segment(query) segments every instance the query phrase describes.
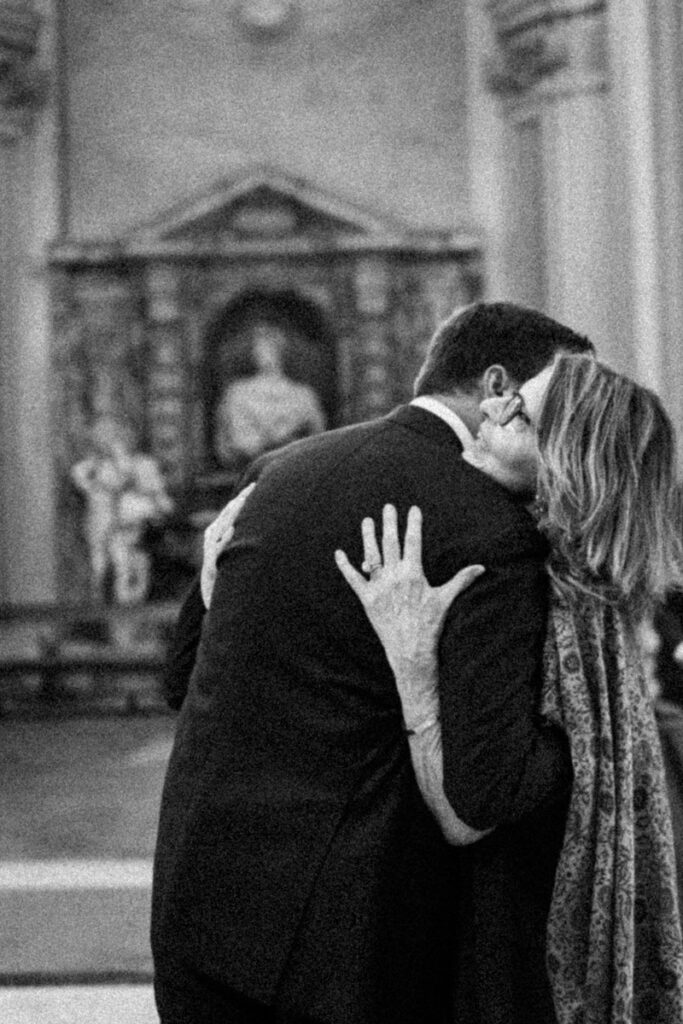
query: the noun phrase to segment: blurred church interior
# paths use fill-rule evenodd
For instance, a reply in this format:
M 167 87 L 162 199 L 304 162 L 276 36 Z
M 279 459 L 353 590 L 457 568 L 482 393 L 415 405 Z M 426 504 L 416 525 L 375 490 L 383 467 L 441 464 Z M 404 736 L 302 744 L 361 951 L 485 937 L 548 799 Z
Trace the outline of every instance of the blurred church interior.
M 250 456 L 291 436 L 380 415 L 410 396 L 411 381 L 435 325 L 454 308 L 474 300 L 505 299 L 537 307 L 591 336 L 601 357 L 659 392 L 680 434 L 683 429 L 683 5 L 680 0 L 0 0 L 0 772 L 4 797 L 0 846 L 0 1018 L 21 1024 L 154 1022 L 148 930 L 150 880 L 158 801 L 175 725 L 157 682 L 180 593 L 196 569 L 204 527 L 229 494 Z M 666 641 L 679 652 L 683 629 Z
M 239 475 L 240 455 L 221 435 L 220 398 L 236 380 L 254 373 L 251 336 L 258 323 L 273 324 L 284 339 L 283 375 L 313 396 L 326 426 L 335 426 L 385 412 L 409 395 L 410 382 L 435 323 L 456 306 L 477 299 L 507 299 L 539 307 L 592 337 L 602 357 L 659 391 L 679 430 L 683 427 L 683 245 L 682 11 L 677 0 L 219 0 L 0 0 L 0 603 L 5 609 L 56 606 L 93 599 L 84 498 L 74 484 L 73 469 L 86 455 L 99 420 L 125 421 L 135 448 L 156 461 L 173 507 L 165 530 L 150 531 L 152 549 L 166 546 L 167 580 L 152 576 L 150 597 L 175 598 L 169 572 L 187 578 L 201 530 Z

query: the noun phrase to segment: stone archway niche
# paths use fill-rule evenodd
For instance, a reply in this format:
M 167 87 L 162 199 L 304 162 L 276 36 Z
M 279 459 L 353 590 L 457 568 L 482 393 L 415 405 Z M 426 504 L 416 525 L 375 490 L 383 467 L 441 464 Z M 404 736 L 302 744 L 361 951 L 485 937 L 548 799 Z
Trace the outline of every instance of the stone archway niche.
M 252 381 L 259 371 L 254 351 L 254 337 L 274 331 L 282 347 L 280 360 L 283 380 L 292 382 L 292 398 L 295 406 L 300 393 L 303 400 L 301 436 L 317 430 L 305 430 L 308 400 L 326 428 L 336 425 L 338 418 L 337 362 L 337 340 L 333 326 L 319 306 L 293 289 L 281 290 L 247 290 L 221 311 L 207 332 L 203 351 L 201 389 L 205 431 L 204 449 L 207 462 L 218 469 L 236 469 L 242 461 L 296 436 L 296 419 L 290 435 L 286 428 L 279 434 L 275 423 L 270 443 L 259 444 L 259 434 L 255 431 L 252 447 L 232 452 L 228 438 L 221 444 L 221 399 L 237 381 Z M 268 419 L 268 392 L 266 388 L 265 420 Z M 283 386 L 283 397 L 287 399 L 288 391 Z

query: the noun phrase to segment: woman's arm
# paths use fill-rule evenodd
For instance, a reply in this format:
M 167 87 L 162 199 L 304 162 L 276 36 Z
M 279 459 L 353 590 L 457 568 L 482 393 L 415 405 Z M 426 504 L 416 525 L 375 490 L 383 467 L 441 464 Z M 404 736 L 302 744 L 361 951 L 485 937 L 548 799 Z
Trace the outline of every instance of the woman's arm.
M 446 839 L 453 845 L 466 845 L 483 837 L 487 832 L 473 829 L 457 817 L 445 795 L 443 785 L 443 763 L 439 712 L 437 644 L 445 616 L 454 598 L 473 582 L 484 570 L 482 566 L 468 566 L 442 587 L 432 588 L 423 574 L 421 552 L 421 511 L 414 507 L 409 512 L 402 556 L 399 543 L 396 509 L 386 505 L 383 515 L 382 553 L 377 544 L 374 521 L 366 518 L 362 525 L 364 552 L 363 570 L 371 577 L 367 580 L 350 563 L 344 552 L 336 551 L 335 556 L 338 567 L 360 600 L 383 645 L 397 684 L 415 775 L 424 800 L 436 818 Z
M 216 518 L 204 531 L 203 546 L 203 559 L 200 578 L 201 595 L 205 608 L 209 608 L 215 582 L 217 568 L 216 564 L 219 556 L 230 541 L 234 533 L 234 525 L 248 497 L 256 485 L 255 480 L 240 491 L 222 510 Z

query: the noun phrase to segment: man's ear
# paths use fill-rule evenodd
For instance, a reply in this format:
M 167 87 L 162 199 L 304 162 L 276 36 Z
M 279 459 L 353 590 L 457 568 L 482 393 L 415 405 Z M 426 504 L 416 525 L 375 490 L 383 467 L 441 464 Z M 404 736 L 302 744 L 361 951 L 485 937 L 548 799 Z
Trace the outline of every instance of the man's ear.
M 483 389 L 485 398 L 501 396 L 514 385 L 505 367 L 499 364 L 495 364 L 485 369 L 482 380 Z

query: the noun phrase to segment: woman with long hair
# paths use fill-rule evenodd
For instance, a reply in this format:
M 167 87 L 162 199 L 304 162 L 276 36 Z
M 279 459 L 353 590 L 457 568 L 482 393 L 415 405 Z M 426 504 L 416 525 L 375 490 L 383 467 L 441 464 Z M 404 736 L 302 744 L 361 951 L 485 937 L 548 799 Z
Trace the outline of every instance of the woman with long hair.
M 547 925 L 546 960 L 558 1024 L 640 1024 L 683 1020 L 683 945 L 678 911 L 672 831 L 657 728 L 638 644 L 638 626 L 668 590 L 683 582 L 679 498 L 675 483 L 675 441 L 671 424 L 656 394 L 586 355 L 560 355 L 552 365 L 511 395 L 486 399 L 481 407 L 485 417 L 478 438 L 464 458 L 508 489 L 533 494 L 538 526 L 551 543 L 547 566 L 552 594 L 544 656 L 544 684 L 539 714 L 567 733 L 574 775 L 568 820 Z M 439 718 L 438 642 L 446 616 L 456 615 L 463 574 L 441 587 L 431 587 L 422 570 L 420 510 L 410 509 L 402 551 L 395 508 L 386 506 L 379 545 L 372 519 L 362 522 L 365 576 L 352 567 L 344 552 L 336 552 L 337 565 L 358 596 L 385 649 L 399 691 L 415 772 L 421 789 L 449 841 L 458 846 L 483 837 L 461 820 L 444 790 Z

